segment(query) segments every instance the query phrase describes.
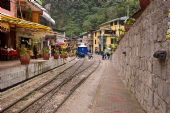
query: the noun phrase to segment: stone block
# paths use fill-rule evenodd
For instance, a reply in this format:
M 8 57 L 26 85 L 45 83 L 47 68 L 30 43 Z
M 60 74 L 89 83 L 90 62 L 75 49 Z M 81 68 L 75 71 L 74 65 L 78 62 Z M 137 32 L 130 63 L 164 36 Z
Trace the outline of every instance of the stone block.
M 170 88 L 169 84 L 168 84 L 163 80 L 159 79 L 158 86 L 157 93 L 161 99 L 165 100 L 167 103 L 170 103 L 169 99 L 170 95 Z
M 153 72 L 152 73 L 158 76 L 162 75 L 161 74 L 161 66 L 159 60 L 158 61 L 155 57 L 153 60 Z
M 161 99 L 158 95 L 159 94 L 154 93 L 154 105 L 155 109 L 159 112 L 157 113 L 168 113 L 166 112 L 167 110 L 167 106 L 166 102 Z
M 153 67 L 152 58 L 148 58 L 147 61 L 147 63 L 148 67 L 147 65 L 148 69 L 146 69 L 150 72 L 153 72 Z
M 153 79 L 154 75 L 152 73 L 148 72 L 145 73 L 146 77 L 145 75 L 145 81 L 144 82 L 148 87 L 152 89 L 153 87 Z
M 53 68 L 59 65 L 56 61 L 50 60 L 49 61 L 43 62 L 37 62 L 32 64 L 26 65 L 22 65 L 15 67 L 13 67 L 9 69 L 1 70 L 0 73 L 1 80 L 0 81 L 1 88 L 5 88 L 7 87 L 15 84 L 29 78 L 42 73 L 43 72 Z M 63 63 L 61 60 L 61 64 Z
M 149 6 L 138 19 L 131 31 L 126 34 L 125 38 L 121 44 L 121 48 L 126 49 L 127 55 L 124 60 L 122 56 L 120 59 L 121 50 L 119 48 L 119 55 L 116 56 L 119 58 L 118 64 L 123 67 L 122 68 L 124 74 L 125 73 L 126 74 L 124 78 L 127 84 L 131 87 L 132 91 L 136 94 L 137 99 L 145 109 L 146 110 L 150 113 L 169 113 L 169 107 L 167 107 L 167 104 L 169 104 L 170 96 L 169 97 L 170 87 L 170 50 L 170 40 L 168 40 L 164 38 L 167 28 L 167 12 L 170 4 L 170 0 L 165 1 L 161 0 L 153 0 L 151 4 Z M 167 60 L 163 63 L 159 62 L 159 60 L 153 57 L 154 52 L 155 52 L 162 49 L 166 50 L 168 53 Z

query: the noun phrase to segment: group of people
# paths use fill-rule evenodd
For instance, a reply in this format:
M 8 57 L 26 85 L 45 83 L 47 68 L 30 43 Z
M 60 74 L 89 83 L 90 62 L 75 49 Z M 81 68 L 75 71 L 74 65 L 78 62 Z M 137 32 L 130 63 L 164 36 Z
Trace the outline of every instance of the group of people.
M 102 58 L 102 60 L 107 60 L 105 59 L 111 60 L 112 58 L 112 51 L 103 51 L 101 52 Z

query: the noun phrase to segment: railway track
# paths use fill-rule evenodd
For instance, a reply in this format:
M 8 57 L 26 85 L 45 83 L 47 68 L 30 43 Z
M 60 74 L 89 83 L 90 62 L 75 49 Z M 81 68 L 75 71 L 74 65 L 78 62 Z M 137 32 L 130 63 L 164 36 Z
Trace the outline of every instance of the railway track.
M 0 112 L 4 112 L 5 111 L 9 108 L 14 105 L 19 101 L 24 99 L 26 97 L 31 94 L 35 91 L 42 88 L 43 87 L 47 84 L 48 84 L 58 77 L 59 76 L 64 73 L 68 70 L 74 67 L 74 65 L 75 65 L 79 62 L 77 61 L 75 59 L 71 61 L 68 62 L 73 62 L 70 65 L 66 66 L 64 64 L 63 66 L 65 66 L 65 69 L 62 69 L 62 66 L 60 67 L 56 68 L 52 69 L 54 70 L 49 70 L 47 73 L 47 74 L 46 74 L 39 76 L 35 77 L 37 78 L 41 78 L 37 80 L 40 82 L 36 84 L 39 84 L 36 86 L 32 86 L 32 83 L 31 86 L 33 87 L 29 88 L 31 87 L 25 87 L 28 89 L 24 90 L 26 89 L 23 89 L 22 93 L 23 91 L 27 93 L 13 94 L 11 94 L 17 97 L 13 98 L 8 97 L 11 96 L 11 95 L 8 96 L 5 95 L 8 95 L 8 92 L 7 92 L 4 94 L 6 97 L 1 98 L 1 103 L 2 101 L 3 105 L 0 105 L 1 110 L 0 111 Z M 48 73 L 51 73 L 49 74 L 54 74 L 49 80 L 48 78 Z M 26 82 L 28 83 L 25 84 L 31 84 L 29 83 L 33 80 L 32 79 Z M 18 88 L 18 86 L 15 88 L 11 90 L 15 90 L 19 89 L 20 86 Z M 45 82 L 41 79 L 48 79 L 48 80 L 45 81 Z M 58 68 L 59 68 L 60 71 L 58 73 Z M 23 87 L 22 85 L 24 84 L 21 84 L 21 87 Z M 19 90 L 18 90 L 18 92 L 22 92 Z M 7 102 L 5 101 L 10 101 L 12 102 Z M 29 90 L 28 91 L 28 92 L 25 91 Z M 10 98 L 11 99 L 10 100 L 8 99 Z M 42 81 L 44 82 L 41 82 Z
M 47 83 L 42 85 L 42 86 L 31 92 L 27 95 L 17 101 L 9 106 L 2 110 L 3 113 L 49 113 L 47 112 L 51 113 L 53 112 L 55 113 L 58 109 L 67 99 L 75 90 L 78 87 L 82 84 L 95 69 L 96 68 L 97 68 L 99 64 L 94 61 L 89 62 L 89 61 L 80 60 L 80 61 L 70 68 L 63 73 L 61 74 L 51 81 Z

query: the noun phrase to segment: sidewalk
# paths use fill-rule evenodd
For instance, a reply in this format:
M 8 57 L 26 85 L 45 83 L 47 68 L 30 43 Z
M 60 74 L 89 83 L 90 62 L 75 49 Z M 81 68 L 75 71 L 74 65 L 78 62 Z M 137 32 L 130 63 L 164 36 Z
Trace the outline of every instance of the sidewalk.
M 124 85 L 117 73 L 114 69 L 112 65 L 114 65 L 113 63 L 108 60 L 102 61 L 105 68 L 103 73 L 102 74 L 101 80 L 98 87 L 94 101 L 91 111 L 91 113 L 145 113 L 140 106 L 133 95 L 132 95 Z
M 103 60 L 102 59 L 101 64 L 97 70 L 89 77 L 86 82 L 76 90 L 73 94 L 63 105 L 58 111 L 57 113 L 145 113 L 140 106 L 133 95 L 130 93 L 124 85 L 117 73 L 113 68 L 111 60 Z M 94 56 L 99 58 L 101 60 L 101 56 Z

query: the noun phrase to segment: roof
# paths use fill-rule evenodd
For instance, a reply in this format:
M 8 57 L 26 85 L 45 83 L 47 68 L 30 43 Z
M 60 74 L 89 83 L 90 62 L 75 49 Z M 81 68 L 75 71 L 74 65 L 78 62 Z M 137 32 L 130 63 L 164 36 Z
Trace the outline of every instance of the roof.
M 47 10 L 44 8 L 38 3 L 36 2 L 38 1 L 32 0 L 28 0 L 36 6 L 43 11 L 43 15 L 42 15 L 46 20 L 50 22 L 54 25 L 55 25 L 55 20 L 49 15 Z
M 101 24 L 102 25 L 98 25 L 100 26 L 111 23 L 112 22 L 120 20 L 125 20 L 130 17 L 126 16 L 125 16 L 123 17 L 117 18 L 106 22 Z
M 78 36 L 76 37 L 80 38 L 82 38 L 80 37 L 88 34 L 88 32 L 84 32 L 82 33 Z

